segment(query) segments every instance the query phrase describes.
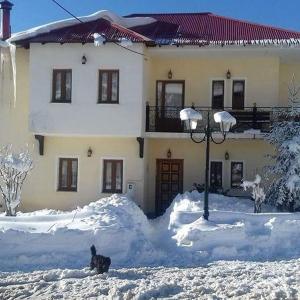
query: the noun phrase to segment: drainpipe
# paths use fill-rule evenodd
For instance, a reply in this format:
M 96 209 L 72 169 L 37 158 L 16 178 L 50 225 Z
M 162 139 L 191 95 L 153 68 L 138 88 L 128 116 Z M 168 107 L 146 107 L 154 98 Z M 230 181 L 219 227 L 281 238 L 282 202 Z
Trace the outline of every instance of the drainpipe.
M 0 34 L 0 38 L 3 40 L 9 39 L 11 35 L 10 16 L 10 12 L 13 6 L 14 5 L 10 2 L 6 0 L 0 2 L 0 15 L 1 13 L 0 23 L 1 29 Z

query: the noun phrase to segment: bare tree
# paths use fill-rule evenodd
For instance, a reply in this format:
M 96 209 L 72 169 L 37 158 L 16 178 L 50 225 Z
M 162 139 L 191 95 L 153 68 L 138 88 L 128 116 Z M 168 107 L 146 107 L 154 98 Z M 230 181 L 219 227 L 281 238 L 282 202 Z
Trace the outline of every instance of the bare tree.
M 246 192 L 247 188 L 252 188 L 252 196 L 254 200 L 255 204 L 254 209 L 254 213 L 260 213 L 262 204 L 265 200 L 265 194 L 263 188 L 260 187 L 261 180 L 261 176 L 257 175 L 254 181 L 243 181 L 243 183 L 241 185 L 244 189 Z
M 16 216 L 16 209 L 19 205 L 21 200 L 21 193 L 22 187 L 26 177 L 33 166 L 33 162 L 28 150 L 19 152 L 14 152 L 11 145 L 3 147 L 0 151 L 0 190 L 4 201 L 6 214 L 8 216 Z

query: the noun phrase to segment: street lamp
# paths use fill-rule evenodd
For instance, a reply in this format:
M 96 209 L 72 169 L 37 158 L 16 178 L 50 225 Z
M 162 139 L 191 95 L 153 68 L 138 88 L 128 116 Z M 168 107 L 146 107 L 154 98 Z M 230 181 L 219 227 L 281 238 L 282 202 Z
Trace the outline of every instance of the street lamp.
M 204 213 L 203 215 L 204 219 L 208 220 L 209 214 L 208 204 L 209 180 L 209 171 L 210 149 L 210 141 L 216 144 L 220 144 L 224 142 L 226 138 L 226 135 L 230 130 L 236 123 L 236 119 L 232 115 L 225 111 L 218 112 L 214 114 L 214 121 L 220 125 L 220 130 L 222 137 L 220 141 L 215 140 L 212 135 L 214 131 L 210 126 L 210 113 L 211 112 L 207 111 L 207 122 L 204 128 L 204 137 L 198 140 L 194 136 L 198 121 L 203 119 L 201 112 L 198 112 L 192 108 L 186 108 L 180 111 L 180 120 L 185 121 L 190 132 L 190 137 L 194 143 L 201 143 L 206 141 L 206 158 L 205 181 L 204 206 Z

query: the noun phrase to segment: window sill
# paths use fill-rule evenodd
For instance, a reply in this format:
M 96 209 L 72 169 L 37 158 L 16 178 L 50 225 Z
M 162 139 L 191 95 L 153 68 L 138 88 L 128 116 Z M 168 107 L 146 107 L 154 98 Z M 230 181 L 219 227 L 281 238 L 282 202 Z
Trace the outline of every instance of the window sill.
M 109 194 L 122 194 L 122 191 L 115 191 L 111 190 L 111 191 L 106 190 L 102 190 L 102 193 Z
M 77 188 L 76 190 L 62 189 L 57 189 L 57 192 L 77 192 Z
M 70 100 L 63 100 L 59 101 L 55 100 L 51 100 L 50 104 L 51 103 L 64 104 L 70 104 L 73 102 Z
M 97 104 L 119 104 L 119 102 L 106 102 L 102 101 L 104 102 L 98 101 Z

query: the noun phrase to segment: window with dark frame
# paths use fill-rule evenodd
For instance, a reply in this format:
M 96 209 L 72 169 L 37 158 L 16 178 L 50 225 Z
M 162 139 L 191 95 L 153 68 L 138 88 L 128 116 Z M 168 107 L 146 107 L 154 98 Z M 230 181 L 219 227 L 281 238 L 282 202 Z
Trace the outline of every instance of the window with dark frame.
M 60 158 L 59 161 L 59 174 L 58 191 L 77 191 L 78 171 L 78 159 L 76 158 Z
M 221 161 L 211 161 L 210 164 L 210 187 L 212 190 L 216 190 L 222 188 L 222 181 L 223 169 L 223 165 Z
M 232 87 L 232 108 L 235 109 L 244 109 L 245 95 L 245 80 L 233 80 Z
M 99 73 L 99 94 L 98 103 L 103 103 L 118 104 L 119 102 L 119 70 L 100 70 Z
M 123 181 L 123 161 L 121 160 L 104 160 L 103 163 L 103 193 L 122 193 Z
M 72 70 L 68 69 L 56 69 L 54 70 L 53 71 L 52 92 L 52 102 L 59 103 L 71 103 L 72 85 Z
M 223 109 L 224 107 L 224 88 L 225 84 L 224 80 L 213 80 L 212 83 L 212 108 L 215 109 Z
M 234 188 L 241 188 L 242 181 L 243 177 L 243 162 L 231 162 L 231 187 Z

